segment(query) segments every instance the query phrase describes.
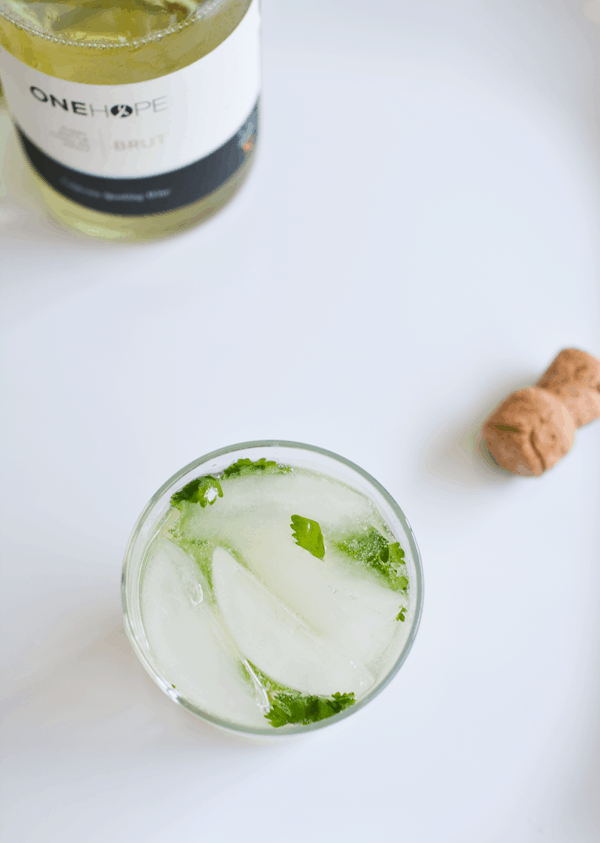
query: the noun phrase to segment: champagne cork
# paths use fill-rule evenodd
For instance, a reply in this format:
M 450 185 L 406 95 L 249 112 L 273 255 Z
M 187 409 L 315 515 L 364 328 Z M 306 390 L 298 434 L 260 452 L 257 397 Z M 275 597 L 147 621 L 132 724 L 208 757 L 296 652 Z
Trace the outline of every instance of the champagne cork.
M 575 349 L 565 349 L 559 354 L 538 382 L 538 386 L 553 394 L 565 404 L 577 428 L 600 417 L 600 361 L 591 355 Z
M 483 437 L 491 455 L 499 466 L 519 475 L 538 476 L 556 464 L 568 451 L 573 443 L 576 429 L 600 416 L 600 361 L 591 355 L 575 349 L 562 350 L 535 386 L 519 390 L 508 396 L 493 412 L 483 425 Z

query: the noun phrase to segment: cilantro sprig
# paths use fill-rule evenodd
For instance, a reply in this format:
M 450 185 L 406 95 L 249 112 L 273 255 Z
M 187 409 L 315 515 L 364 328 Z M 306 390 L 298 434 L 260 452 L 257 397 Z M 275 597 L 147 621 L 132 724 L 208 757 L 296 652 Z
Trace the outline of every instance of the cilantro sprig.
M 223 471 L 222 475 L 222 479 L 229 479 L 235 477 L 245 476 L 263 473 L 269 474 L 288 473 L 292 470 L 287 466 L 280 465 L 275 461 L 267 461 L 264 457 L 254 462 L 247 458 L 241 458 Z
M 218 497 L 223 497 L 223 491 L 218 479 L 210 475 L 206 475 L 193 480 L 173 495 L 171 499 L 171 505 L 180 509 L 182 502 L 199 503 L 203 508 L 214 503 Z
M 264 715 L 274 728 L 279 728 L 286 725 L 300 724 L 305 725 L 329 718 L 351 706 L 356 702 L 354 693 L 335 693 L 329 696 L 325 695 L 306 695 L 292 688 L 280 684 L 266 675 L 252 664 L 248 663 L 255 677 L 266 691 L 270 706 L 268 712 Z
M 390 542 L 373 527 L 369 527 L 368 529 L 359 533 L 347 535 L 335 543 L 338 550 L 355 561 L 361 563 L 384 578 L 388 586 L 398 592 L 407 592 L 409 581 L 406 575 L 405 560 L 405 553 L 398 542 Z
M 271 707 L 265 717 L 276 728 L 293 724 L 308 724 L 329 718 L 351 706 L 356 702 L 355 695 L 351 693 L 335 693 L 331 696 L 303 695 L 294 691 L 281 691 L 273 695 L 269 695 Z
M 323 536 L 320 525 L 317 521 L 298 515 L 291 515 L 291 527 L 293 532 L 293 536 L 296 540 L 296 544 L 309 552 L 318 559 L 323 559 L 325 555 Z
M 223 497 L 223 490 L 218 478 L 211 475 L 207 475 L 193 480 L 172 496 L 170 505 L 180 508 L 180 504 L 184 501 L 191 503 L 199 503 L 203 508 L 214 503 L 218 497 Z M 220 476 L 221 480 L 230 478 L 262 473 L 266 474 L 287 473 L 291 471 L 290 467 L 280 465 L 274 461 L 268 461 L 263 458 L 254 462 L 248 459 L 240 459 L 224 470 Z
M 391 583 L 395 590 L 406 592 L 408 585 L 408 579 L 403 573 L 404 558 L 405 554 L 398 542 L 388 544 L 371 562 L 371 566 L 385 577 Z

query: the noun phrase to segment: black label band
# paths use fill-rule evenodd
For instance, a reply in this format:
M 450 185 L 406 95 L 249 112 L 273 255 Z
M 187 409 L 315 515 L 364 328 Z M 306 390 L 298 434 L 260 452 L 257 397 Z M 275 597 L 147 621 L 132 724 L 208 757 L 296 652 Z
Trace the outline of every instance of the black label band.
M 259 102 L 237 133 L 218 149 L 204 158 L 190 165 L 160 175 L 134 178 L 118 178 L 95 176 L 70 168 L 47 155 L 38 147 L 16 126 L 24 149 L 32 166 L 49 185 L 67 198 L 91 209 L 106 213 L 127 216 L 146 215 L 174 210 L 202 199 L 224 184 L 237 170 L 253 150 L 258 132 Z

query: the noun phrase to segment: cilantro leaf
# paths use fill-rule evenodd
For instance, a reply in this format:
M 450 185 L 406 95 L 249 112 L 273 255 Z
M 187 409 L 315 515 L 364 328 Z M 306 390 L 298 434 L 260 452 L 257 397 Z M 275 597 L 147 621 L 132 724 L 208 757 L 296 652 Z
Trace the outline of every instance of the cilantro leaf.
M 359 533 L 349 535 L 337 543 L 338 549 L 352 558 L 370 565 L 372 560 L 376 558 L 388 545 L 387 541 L 374 527 L 369 527 L 366 531 Z
M 253 663 L 247 662 L 253 674 L 267 694 L 270 705 L 269 710 L 265 716 L 275 728 L 290 724 L 307 724 L 328 718 L 353 705 L 356 701 L 354 693 L 336 693 L 331 696 L 306 695 L 289 687 L 281 685 L 262 672 Z M 249 676 L 247 669 L 245 670 L 247 680 Z
M 187 501 L 191 503 L 199 503 L 203 508 L 214 503 L 217 497 L 223 497 L 223 493 L 222 488 L 218 480 L 212 476 L 209 475 L 197 478 L 189 483 L 173 495 L 171 499 L 171 505 L 180 508 L 179 506 L 183 501 Z
M 397 615 L 396 620 L 399 621 L 404 622 L 405 620 L 405 613 L 407 609 L 403 606 L 400 610 L 399 614 Z
M 278 465 L 276 461 L 268 461 L 264 458 L 254 462 L 246 458 L 241 458 L 223 471 L 222 475 L 222 479 L 228 479 L 234 477 L 245 476 L 253 474 L 262 473 L 274 474 L 275 473 L 287 473 L 291 471 L 291 467 Z
M 373 527 L 369 527 L 368 529 L 360 533 L 349 535 L 336 542 L 337 549 L 354 560 L 361 563 L 385 578 L 389 587 L 397 591 L 406 592 L 409 584 L 405 571 L 405 554 L 398 542 L 390 542 Z
M 296 544 L 309 552 L 318 559 L 324 559 L 325 552 L 322 532 L 320 526 L 316 521 L 297 515 L 291 515 L 291 527 L 293 531 L 293 536 L 296 540 Z
M 517 433 L 521 432 L 520 429 L 509 425 L 503 424 L 494 424 L 495 428 L 501 431 L 509 432 L 513 432 Z
M 379 553 L 377 557 L 370 562 L 372 567 L 388 579 L 394 589 L 400 591 L 406 591 L 408 584 L 408 578 L 400 573 L 404 564 L 404 557 L 405 555 L 398 542 L 390 544 Z
M 341 694 L 337 692 L 331 696 L 303 695 L 295 691 L 280 691 L 275 694 L 269 695 L 271 702 L 271 707 L 265 717 L 276 728 L 291 724 L 307 724 L 326 719 L 346 709 L 356 702 L 354 693 Z

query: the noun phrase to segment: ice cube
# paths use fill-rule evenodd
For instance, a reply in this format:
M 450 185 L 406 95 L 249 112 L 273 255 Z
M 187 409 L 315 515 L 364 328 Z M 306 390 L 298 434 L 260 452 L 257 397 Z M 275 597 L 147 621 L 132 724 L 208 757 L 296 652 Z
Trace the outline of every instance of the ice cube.
M 337 692 L 363 694 L 373 683 L 373 677 L 367 668 L 343 647 L 335 644 L 312 628 L 269 591 L 268 584 L 263 583 L 222 547 L 216 547 L 212 557 L 213 581 L 217 603 L 225 624 L 243 655 L 261 671 L 278 683 L 308 694 L 330 695 Z
M 265 694 L 263 689 L 249 681 L 248 673 L 244 674 L 238 650 L 206 596 L 209 592 L 196 561 L 169 541 L 159 537 L 151 545 L 142 582 L 142 616 L 147 639 L 156 664 L 164 666 L 164 678 L 181 694 L 200 709 L 221 719 L 260 727 L 264 725 Z M 200 592 L 204 592 L 204 600 L 198 601 Z

